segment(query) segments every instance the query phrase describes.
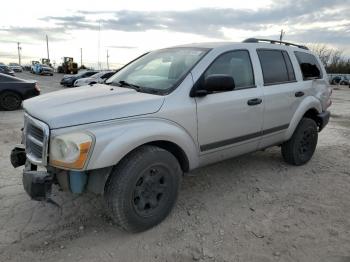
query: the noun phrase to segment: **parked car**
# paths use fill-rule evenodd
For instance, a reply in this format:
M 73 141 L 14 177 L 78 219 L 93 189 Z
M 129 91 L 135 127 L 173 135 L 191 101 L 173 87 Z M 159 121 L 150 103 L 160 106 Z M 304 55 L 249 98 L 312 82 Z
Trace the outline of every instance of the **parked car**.
M 72 75 L 64 75 L 60 83 L 62 85 L 68 87 L 73 87 L 76 80 L 83 78 L 91 77 L 93 75 L 99 72 L 94 70 L 90 70 L 88 71 L 83 71 L 76 73 L 78 74 Z
M 40 94 L 40 89 L 36 81 L 26 80 L 11 76 L 0 73 L 0 109 L 9 111 L 18 109 L 21 105 L 23 100 L 37 96 Z
M 326 72 L 320 60 L 304 46 L 270 40 L 248 39 L 242 43 L 207 43 L 186 45 L 149 52 L 131 62 L 102 84 L 97 84 L 89 88 L 80 88 L 47 94 L 25 101 L 24 145 L 13 150 L 11 156 L 13 167 L 27 164 L 23 174 L 23 183 L 26 191 L 33 200 L 48 200 L 52 184 L 56 184 L 63 190 L 79 194 L 88 191 L 103 195 L 113 220 L 126 231 L 137 232 L 146 230 L 158 224 L 167 216 L 174 206 L 183 174 L 200 167 L 239 155 L 279 145 L 284 159 L 287 163 L 297 166 L 307 163 L 315 152 L 319 132 L 327 125 L 330 115 L 328 108 L 331 104 L 331 93 Z
M 89 77 L 83 78 L 81 78 L 75 81 L 74 86 L 77 87 L 85 85 L 100 83 L 105 83 L 103 82 L 117 72 L 114 71 L 104 71 L 97 73 Z
M 349 85 L 350 83 L 349 79 L 345 76 L 338 75 L 340 76 L 336 76 L 332 78 L 331 83 L 331 84 L 336 85 L 336 84 L 343 85 Z
M 19 64 L 15 63 L 9 63 L 9 68 L 13 70 L 15 72 L 22 72 L 23 70 L 23 69 Z
M 0 65 L 0 73 L 5 74 L 12 76 L 15 76 L 15 73 L 12 69 L 5 65 Z
M 36 63 L 37 64 L 33 64 L 31 70 L 32 73 L 42 75 L 48 75 L 53 76 L 53 72 L 54 72 L 53 68 L 49 66 L 44 64 Z

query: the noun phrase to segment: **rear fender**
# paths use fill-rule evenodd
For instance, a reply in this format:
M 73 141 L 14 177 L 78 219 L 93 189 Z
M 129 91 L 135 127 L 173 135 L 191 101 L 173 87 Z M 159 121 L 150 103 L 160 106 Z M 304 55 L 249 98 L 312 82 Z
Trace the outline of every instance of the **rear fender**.
M 307 111 L 311 109 L 316 109 L 320 114 L 322 111 L 322 107 L 320 102 L 317 98 L 310 96 L 308 96 L 301 102 L 298 108 L 294 114 L 290 123 L 287 131 L 285 136 L 285 140 L 288 140 L 293 134 L 297 126 L 304 115 Z

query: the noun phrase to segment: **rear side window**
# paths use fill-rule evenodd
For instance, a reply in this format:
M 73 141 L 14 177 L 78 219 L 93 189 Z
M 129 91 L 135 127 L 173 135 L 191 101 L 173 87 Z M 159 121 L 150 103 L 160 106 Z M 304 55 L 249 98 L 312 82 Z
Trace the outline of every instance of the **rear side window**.
M 300 66 L 301 71 L 303 76 L 303 80 L 307 80 L 316 79 L 322 78 L 322 71 L 320 66 L 317 60 L 314 55 L 308 53 L 297 51 L 295 51 L 295 54 Z
M 273 50 L 259 49 L 257 51 L 262 69 L 264 81 L 264 85 L 269 85 L 285 83 L 291 82 L 295 81 L 295 76 L 294 72 L 289 56 L 287 52 L 282 50 Z
M 219 74 L 223 74 L 232 76 L 235 82 L 235 90 L 246 88 L 255 87 L 254 75 L 249 53 L 247 50 L 238 50 L 234 51 L 227 52 L 219 56 L 209 67 L 206 71 L 204 75 L 205 78 L 211 75 Z

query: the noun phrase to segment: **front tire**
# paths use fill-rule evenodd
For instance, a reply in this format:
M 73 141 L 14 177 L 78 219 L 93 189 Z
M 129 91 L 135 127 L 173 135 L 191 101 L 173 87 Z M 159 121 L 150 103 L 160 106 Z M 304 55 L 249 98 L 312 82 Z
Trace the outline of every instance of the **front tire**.
M 116 167 L 113 171 L 105 189 L 105 199 L 112 218 L 123 230 L 130 232 L 140 232 L 154 227 L 166 218 L 172 209 L 176 201 L 182 175 L 182 170 L 175 156 L 166 150 L 153 146 L 142 146 L 125 157 Z
M 18 94 L 13 92 L 7 91 L 6 91 L 0 94 L 0 108 L 7 111 L 12 111 L 20 108 L 21 107 L 22 99 Z
M 318 137 L 318 130 L 317 125 L 315 121 L 309 118 L 302 118 L 292 136 L 289 140 L 282 144 L 281 150 L 283 158 L 287 163 L 298 166 L 307 163 L 312 157 L 316 148 Z

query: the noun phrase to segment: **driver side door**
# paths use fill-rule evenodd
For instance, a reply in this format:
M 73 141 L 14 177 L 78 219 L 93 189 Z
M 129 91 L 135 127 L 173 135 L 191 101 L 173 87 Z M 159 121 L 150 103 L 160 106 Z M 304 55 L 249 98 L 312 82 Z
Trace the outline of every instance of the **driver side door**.
M 199 79 L 197 83 L 199 87 L 206 77 L 210 75 L 221 74 L 232 76 L 235 82 L 235 89 L 232 91 L 218 92 L 195 98 L 197 109 L 198 131 L 198 141 L 203 164 L 216 161 L 256 150 L 260 140 L 263 121 L 263 95 L 260 88 L 257 87 L 255 83 L 253 66 L 251 60 L 250 55 L 248 50 L 233 50 L 219 55 Z

